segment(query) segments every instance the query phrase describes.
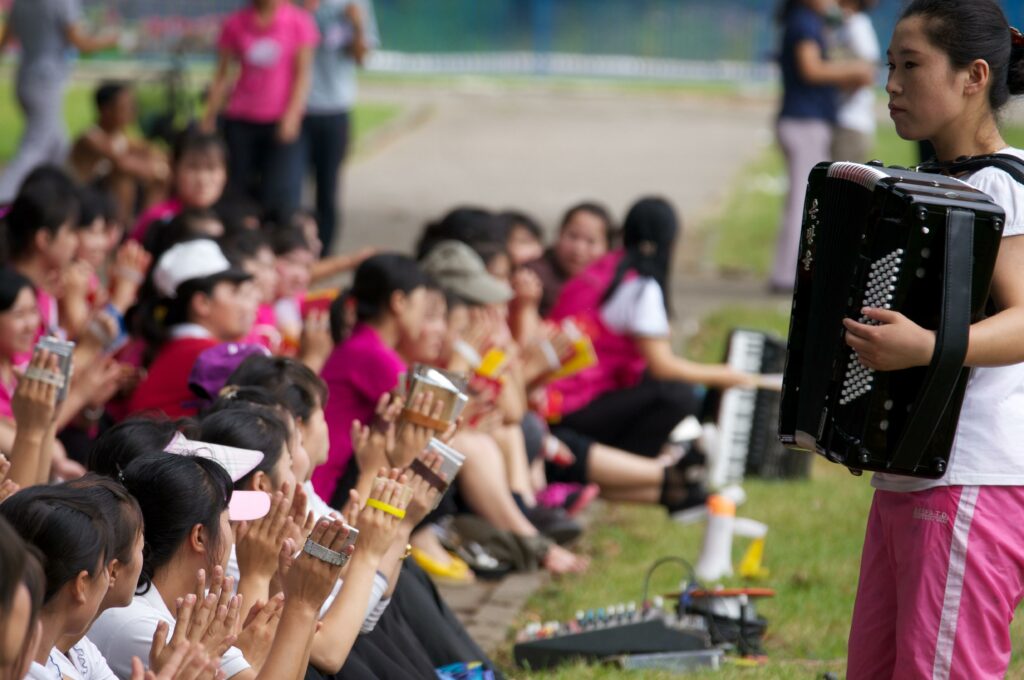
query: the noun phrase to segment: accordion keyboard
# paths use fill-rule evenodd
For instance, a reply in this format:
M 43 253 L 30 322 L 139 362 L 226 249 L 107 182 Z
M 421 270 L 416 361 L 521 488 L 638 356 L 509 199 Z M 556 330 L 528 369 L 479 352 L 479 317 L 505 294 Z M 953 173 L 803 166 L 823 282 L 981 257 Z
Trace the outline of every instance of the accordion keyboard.
M 891 303 L 902 265 L 904 250 L 900 248 L 873 262 L 870 268 L 870 273 L 862 302 L 862 307 L 891 309 Z M 861 364 L 855 351 L 849 349 L 849 357 L 840 395 L 840 404 L 845 405 L 870 392 L 874 381 L 874 370 Z M 877 325 L 878 322 L 861 315 L 858 320 L 863 324 Z

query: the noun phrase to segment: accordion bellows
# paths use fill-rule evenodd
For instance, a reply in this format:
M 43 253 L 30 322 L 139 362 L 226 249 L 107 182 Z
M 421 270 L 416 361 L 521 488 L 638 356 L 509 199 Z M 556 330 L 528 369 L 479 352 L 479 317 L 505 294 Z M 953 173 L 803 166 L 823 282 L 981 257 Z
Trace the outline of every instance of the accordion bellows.
M 787 446 L 816 452 L 855 471 L 870 470 L 927 478 L 941 478 L 947 466 L 969 372 L 963 365 L 969 326 L 984 314 L 1004 219 L 1003 211 L 984 193 L 955 178 L 901 169 L 844 162 L 819 164 L 809 175 L 780 411 L 779 437 Z M 937 331 L 936 353 L 930 366 L 881 373 L 863 366 L 844 340 L 843 318 L 861 319 L 863 306 L 897 310 L 923 327 Z

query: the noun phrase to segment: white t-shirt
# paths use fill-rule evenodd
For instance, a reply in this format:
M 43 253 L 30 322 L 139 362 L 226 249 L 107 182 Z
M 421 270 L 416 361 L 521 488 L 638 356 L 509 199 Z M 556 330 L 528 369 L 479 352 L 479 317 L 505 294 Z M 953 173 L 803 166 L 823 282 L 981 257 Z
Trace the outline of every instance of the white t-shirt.
M 88 636 L 105 658 L 110 667 L 119 678 L 131 677 L 131 660 L 137 655 L 145 664 L 149 657 L 153 635 L 159 622 L 164 621 L 169 624 L 168 637 L 173 634 L 175 619 L 163 601 L 156 587 L 151 585 L 144 595 L 136 595 L 127 607 L 108 609 L 101 614 L 88 631 Z M 237 647 L 230 647 L 222 657 L 220 667 L 228 679 L 251 667 Z
M 117 677 L 107 664 L 106 660 L 99 650 L 88 638 L 84 637 L 80 641 L 70 648 L 67 656 L 54 647 L 49 654 L 45 667 L 33 662 L 29 675 L 34 680 L 41 679 L 54 680 L 61 677 L 71 680 L 117 680 Z M 144 664 L 148 663 L 148 657 L 142 657 Z
M 833 53 L 842 58 L 851 58 L 878 63 L 881 57 L 881 52 L 876 32 L 867 13 L 858 12 L 848 17 L 834 35 Z M 865 86 L 841 96 L 837 116 L 837 123 L 839 127 L 872 134 L 876 128 L 875 95 L 873 86 Z
M 930 480 L 878 473 L 873 476 L 872 485 L 876 488 L 893 491 L 913 491 L 940 486 L 969 485 L 1024 485 L 1024 362 L 1007 366 L 973 368 L 964 398 L 947 472 L 940 480 Z M 990 167 L 977 172 L 967 179 L 970 184 L 988 194 L 1006 213 L 1003 239 L 1024 235 L 1024 187 L 1004 172 Z M 1012 154 L 1024 160 L 1024 151 L 1008 147 L 998 153 Z
M 318 520 L 324 517 L 332 515 L 336 515 L 341 516 L 340 512 L 333 508 L 318 495 L 310 479 L 302 485 L 307 496 L 307 506 L 309 510 L 313 511 Z
M 48 661 L 46 666 L 42 666 L 33 660 L 24 680 L 62 680 L 57 669 Z
M 662 338 L 669 335 L 670 327 L 662 290 L 659 285 L 653 278 L 639 276 L 622 282 L 600 310 L 601 319 L 608 328 L 617 334 L 635 337 Z

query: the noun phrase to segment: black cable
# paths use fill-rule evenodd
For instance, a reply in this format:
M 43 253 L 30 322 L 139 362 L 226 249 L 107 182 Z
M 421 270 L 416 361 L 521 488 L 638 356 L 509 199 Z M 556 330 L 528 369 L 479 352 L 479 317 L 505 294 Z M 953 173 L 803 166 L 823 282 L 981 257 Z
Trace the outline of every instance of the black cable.
M 643 590 L 643 595 L 641 601 L 642 605 L 648 601 L 649 585 L 652 575 L 657 568 L 667 563 L 676 563 L 681 565 L 687 570 L 689 578 L 689 583 L 693 585 L 697 584 L 696 574 L 694 569 L 690 562 L 680 557 L 672 556 L 657 559 L 648 569 L 645 576 Z

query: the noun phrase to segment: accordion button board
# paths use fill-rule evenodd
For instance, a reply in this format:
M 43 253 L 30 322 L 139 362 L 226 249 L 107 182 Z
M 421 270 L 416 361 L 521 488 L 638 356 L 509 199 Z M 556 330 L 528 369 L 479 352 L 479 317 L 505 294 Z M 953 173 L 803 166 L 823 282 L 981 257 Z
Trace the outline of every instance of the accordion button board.
M 851 163 L 821 163 L 809 176 L 786 358 L 778 431 L 781 441 L 792 448 L 814 451 L 855 471 L 872 470 L 926 478 L 939 478 L 946 470 L 968 377 L 958 350 L 966 351 L 967 326 L 983 317 L 1005 216 L 988 195 L 955 178 L 903 169 Z M 845 342 L 844 318 L 875 324 L 861 313 L 863 307 L 890 309 L 937 333 L 936 356 L 930 366 L 878 372 L 865 366 Z M 952 341 L 940 348 L 943 338 L 963 338 L 963 347 Z

